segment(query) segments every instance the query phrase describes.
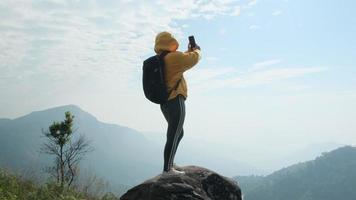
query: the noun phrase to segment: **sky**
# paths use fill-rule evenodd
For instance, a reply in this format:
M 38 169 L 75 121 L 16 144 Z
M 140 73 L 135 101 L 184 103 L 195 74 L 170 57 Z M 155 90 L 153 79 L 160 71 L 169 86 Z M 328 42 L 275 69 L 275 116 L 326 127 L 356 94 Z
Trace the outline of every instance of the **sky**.
M 166 124 L 159 107 L 145 99 L 142 88 L 142 61 L 153 55 L 154 37 L 161 31 L 170 31 L 179 41 L 179 51 L 186 51 L 189 36 L 193 34 L 202 50 L 202 60 L 184 75 L 188 84 L 188 97 L 186 102 L 185 137 L 206 142 L 242 158 L 255 157 L 258 163 L 298 150 L 310 144 L 325 143 L 356 144 L 356 24 L 355 1 L 313 0 L 186 0 L 179 1 L 167 0 L 154 1 L 108 0 L 1 0 L 0 8 L 0 118 L 15 118 L 33 111 L 69 104 L 75 104 L 94 115 L 101 121 L 124 125 L 141 131 L 164 135 Z

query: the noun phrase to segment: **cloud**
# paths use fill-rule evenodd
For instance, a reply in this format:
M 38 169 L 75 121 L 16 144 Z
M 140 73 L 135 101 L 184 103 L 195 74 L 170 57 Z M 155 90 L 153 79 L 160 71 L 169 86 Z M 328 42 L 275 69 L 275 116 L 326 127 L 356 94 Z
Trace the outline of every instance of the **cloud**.
M 188 28 L 190 26 L 188 24 L 184 24 L 183 23 L 182 28 Z
M 290 79 L 303 77 L 309 74 L 319 73 L 324 71 L 327 69 L 320 67 L 280 67 L 276 65 L 282 62 L 280 59 L 272 59 L 256 63 L 250 68 L 244 70 L 234 67 L 213 67 L 205 69 L 196 69 L 188 74 L 187 75 L 189 82 L 192 82 L 191 87 L 196 92 L 206 92 L 219 89 L 234 88 L 244 88 L 254 86 L 260 86 L 277 82 Z M 308 86 L 303 86 L 304 89 Z
M 260 29 L 260 26 L 256 25 L 250 25 L 249 28 L 251 30 L 256 30 Z
M 190 81 L 192 84 L 193 85 L 198 85 L 204 82 L 208 82 L 212 80 L 214 80 L 221 76 L 223 76 L 230 73 L 235 71 L 235 69 L 231 67 L 224 67 L 222 68 L 218 66 L 214 67 L 204 68 L 193 68 L 190 72 L 185 75 Z
M 259 70 L 265 67 L 271 66 L 279 63 L 283 60 L 279 59 L 269 59 L 271 60 L 267 60 L 255 63 L 250 69 L 252 71 Z
M 1 18 L 6 20 L 0 20 L 0 57 L 1 61 L 0 65 L 1 75 L 0 85 L 13 89 L 13 83 L 21 82 L 33 85 L 33 89 L 40 89 L 47 84 L 57 87 L 67 88 L 71 84 L 82 84 L 84 80 L 90 80 L 97 83 L 92 90 L 110 89 L 112 84 L 116 85 L 117 89 L 129 91 L 127 87 L 136 87 L 140 79 L 142 60 L 152 52 L 155 35 L 160 31 L 165 30 L 170 31 L 180 40 L 183 34 L 182 29 L 187 26 L 178 27 L 177 20 L 199 17 L 209 19 L 222 15 L 232 15 L 236 11 L 237 3 L 229 0 L 213 0 L 205 1 L 185 0 L 181 1 L 163 0 L 153 2 L 147 1 L 102 1 L 96 0 L 86 1 L 52 0 L 48 1 L 26 0 L 13 1 L 9 0 L 3 0 L 0 4 Z M 49 84 L 43 79 L 50 80 Z
M 219 34 L 221 35 L 225 35 L 227 31 L 226 28 L 222 28 L 220 29 L 219 30 Z
M 278 16 L 283 14 L 283 11 L 280 10 L 276 10 L 272 12 L 273 17 L 274 16 Z
M 248 6 L 252 6 L 256 5 L 258 1 L 256 0 L 248 0 Z
M 241 14 L 241 6 L 236 6 L 234 10 L 231 14 L 233 16 L 240 16 Z
M 250 12 L 246 15 L 249 17 L 254 17 L 255 15 L 255 13 L 251 12 Z
M 206 60 L 211 61 L 217 61 L 220 59 L 218 57 L 212 56 L 208 56 L 207 58 L 206 56 Z
M 316 73 L 326 70 L 324 68 L 318 67 L 299 67 L 297 68 L 281 68 L 262 70 L 264 71 L 259 71 L 244 75 L 245 76 L 233 78 L 228 80 L 227 83 L 231 84 L 232 87 L 243 87 L 252 86 L 271 83 L 272 82 L 282 80 L 299 77 L 309 74 Z

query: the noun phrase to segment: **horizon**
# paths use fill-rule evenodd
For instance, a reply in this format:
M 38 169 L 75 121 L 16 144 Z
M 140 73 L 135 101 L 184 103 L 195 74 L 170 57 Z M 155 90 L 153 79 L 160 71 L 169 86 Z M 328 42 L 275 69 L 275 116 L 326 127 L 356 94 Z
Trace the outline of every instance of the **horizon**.
M 13 119 L 29 113 L 63 105 L 73 104 L 94 115 L 99 121 L 126 126 L 144 133 L 151 132 L 159 134 L 166 132 L 167 125 L 158 107 L 144 98 L 141 81 L 143 60 L 154 54 L 153 48 L 155 35 L 162 31 L 170 31 L 179 41 L 179 51 L 186 51 L 189 35 L 194 35 L 198 45 L 202 48 L 202 60 L 184 75 L 188 84 L 188 97 L 186 103 L 185 136 L 182 141 L 183 148 L 189 138 L 211 144 L 209 151 L 219 150 L 225 156 L 246 159 L 250 157 L 256 159 L 254 165 L 262 164 L 268 160 L 280 159 L 309 145 L 330 143 L 356 146 L 356 140 L 356 67 L 356 60 L 353 54 L 356 50 L 354 35 L 356 29 L 353 10 L 356 2 L 310 1 L 279 0 L 275 1 L 244 0 L 238 1 L 158 1 L 152 2 L 138 1 L 62 1 L 58 0 L 44 1 L 27 0 L 17 1 L 5 0 L 0 3 L 1 15 L 3 19 L 0 23 L 0 71 L 0 116 Z
M 235 174 L 230 170 L 223 170 L 223 168 L 206 163 L 202 165 L 206 165 L 222 173 L 226 173 L 232 176 L 238 174 L 244 176 L 254 175 L 261 176 L 265 176 L 273 173 L 286 167 L 289 167 L 302 162 L 306 162 L 314 160 L 322 155 L 322 153 L 329 152 L 345 147 L 356 147 L 356 145 L 352 144 L 321 143 L 312 143 L 293 152 L 289 152 L 282 158 L 275 157 L 270 160 L 263 160 L 263 164 L 261 160 L 257 159 L 258 163 L 254 162 L 255 158 L 249 159 L 248 156 L 244 158 L 239 157 L 239 158 L 220 156 L 217 155 L 225 151 L 216 150 L 219 148 L 214 148 L 206 149 L 205 154 L 217 156 L 224 160 L 228 161 L 228 159 L 231 163 L 238 162 L 240 166 L 246 165 L 250 166 L 249 172 L 236 172 L 240 170 L 236 170 Z M 36 110 L 16 118 L 0 118 L 1 119 L 17 120 L 21 118 L 27 117 L 33 114 L 42 113 L 55 110 L 62 110 L 67 107 L 66 111 L 71 111 L 74 117 L 74 125 L 76 120 L 82 118 L 76 118 L 77 114 L 81 117 L 89 116 L 95 118 L 99 123 L 112 124 L 101 120 L 92 114 L 83 109 L 78 105 L 70 104 L 41 109 L 43 110 Z M 165 141 L 163 137 L 158 138 L 156 133 L 142 132 L 138 132 L 147 139 L 163 147 Z M 177 161 L 185 165 L 198 164 L 196 161 L 190 162 L 183 156 L 188 155 L 192 155 L 187 151 L 183 149 L 183 154 L 177 156 Z M 195 148 L 194 142 L 198 142 L 198 139 L 187 136 L 189 140 L 194 139 L 188 144 L 182 145 L 192 150 Z M 113 124 L 122 127 L 126 127 L 133 130 L 138 131 L 130 127 L 128 127 L 122 124 Z M 201 146 L 208 145 L 210 141 L 202 141 Z M 52 120 L 61 120 L 59 118 Z M 190 159 L 194 160 L 194 157 Z

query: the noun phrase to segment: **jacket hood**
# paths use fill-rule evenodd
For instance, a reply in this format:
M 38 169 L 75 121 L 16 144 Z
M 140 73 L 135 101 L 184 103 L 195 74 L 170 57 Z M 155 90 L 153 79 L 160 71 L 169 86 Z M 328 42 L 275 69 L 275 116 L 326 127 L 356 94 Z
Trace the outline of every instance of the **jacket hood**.
M 155 43 L 154 50 L 157 54 L 161 53 L 163 51 L 175 51 L 178 49 L 179 45 L 178 41 L 173 37 L 171 33 L 165 31 L 163 32 L 158 33 L 155 39 Z

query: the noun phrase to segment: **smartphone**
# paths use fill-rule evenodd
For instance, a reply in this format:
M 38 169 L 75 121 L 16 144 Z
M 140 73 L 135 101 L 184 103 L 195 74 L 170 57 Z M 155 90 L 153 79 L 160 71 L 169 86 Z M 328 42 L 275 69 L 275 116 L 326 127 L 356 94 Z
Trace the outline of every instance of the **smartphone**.
M 192 48 L 196 47 L 196 44 L 194 36 L 189 36 L 188 38 L 189 40 L 189 44 L 191 45 L 191 49 Z

